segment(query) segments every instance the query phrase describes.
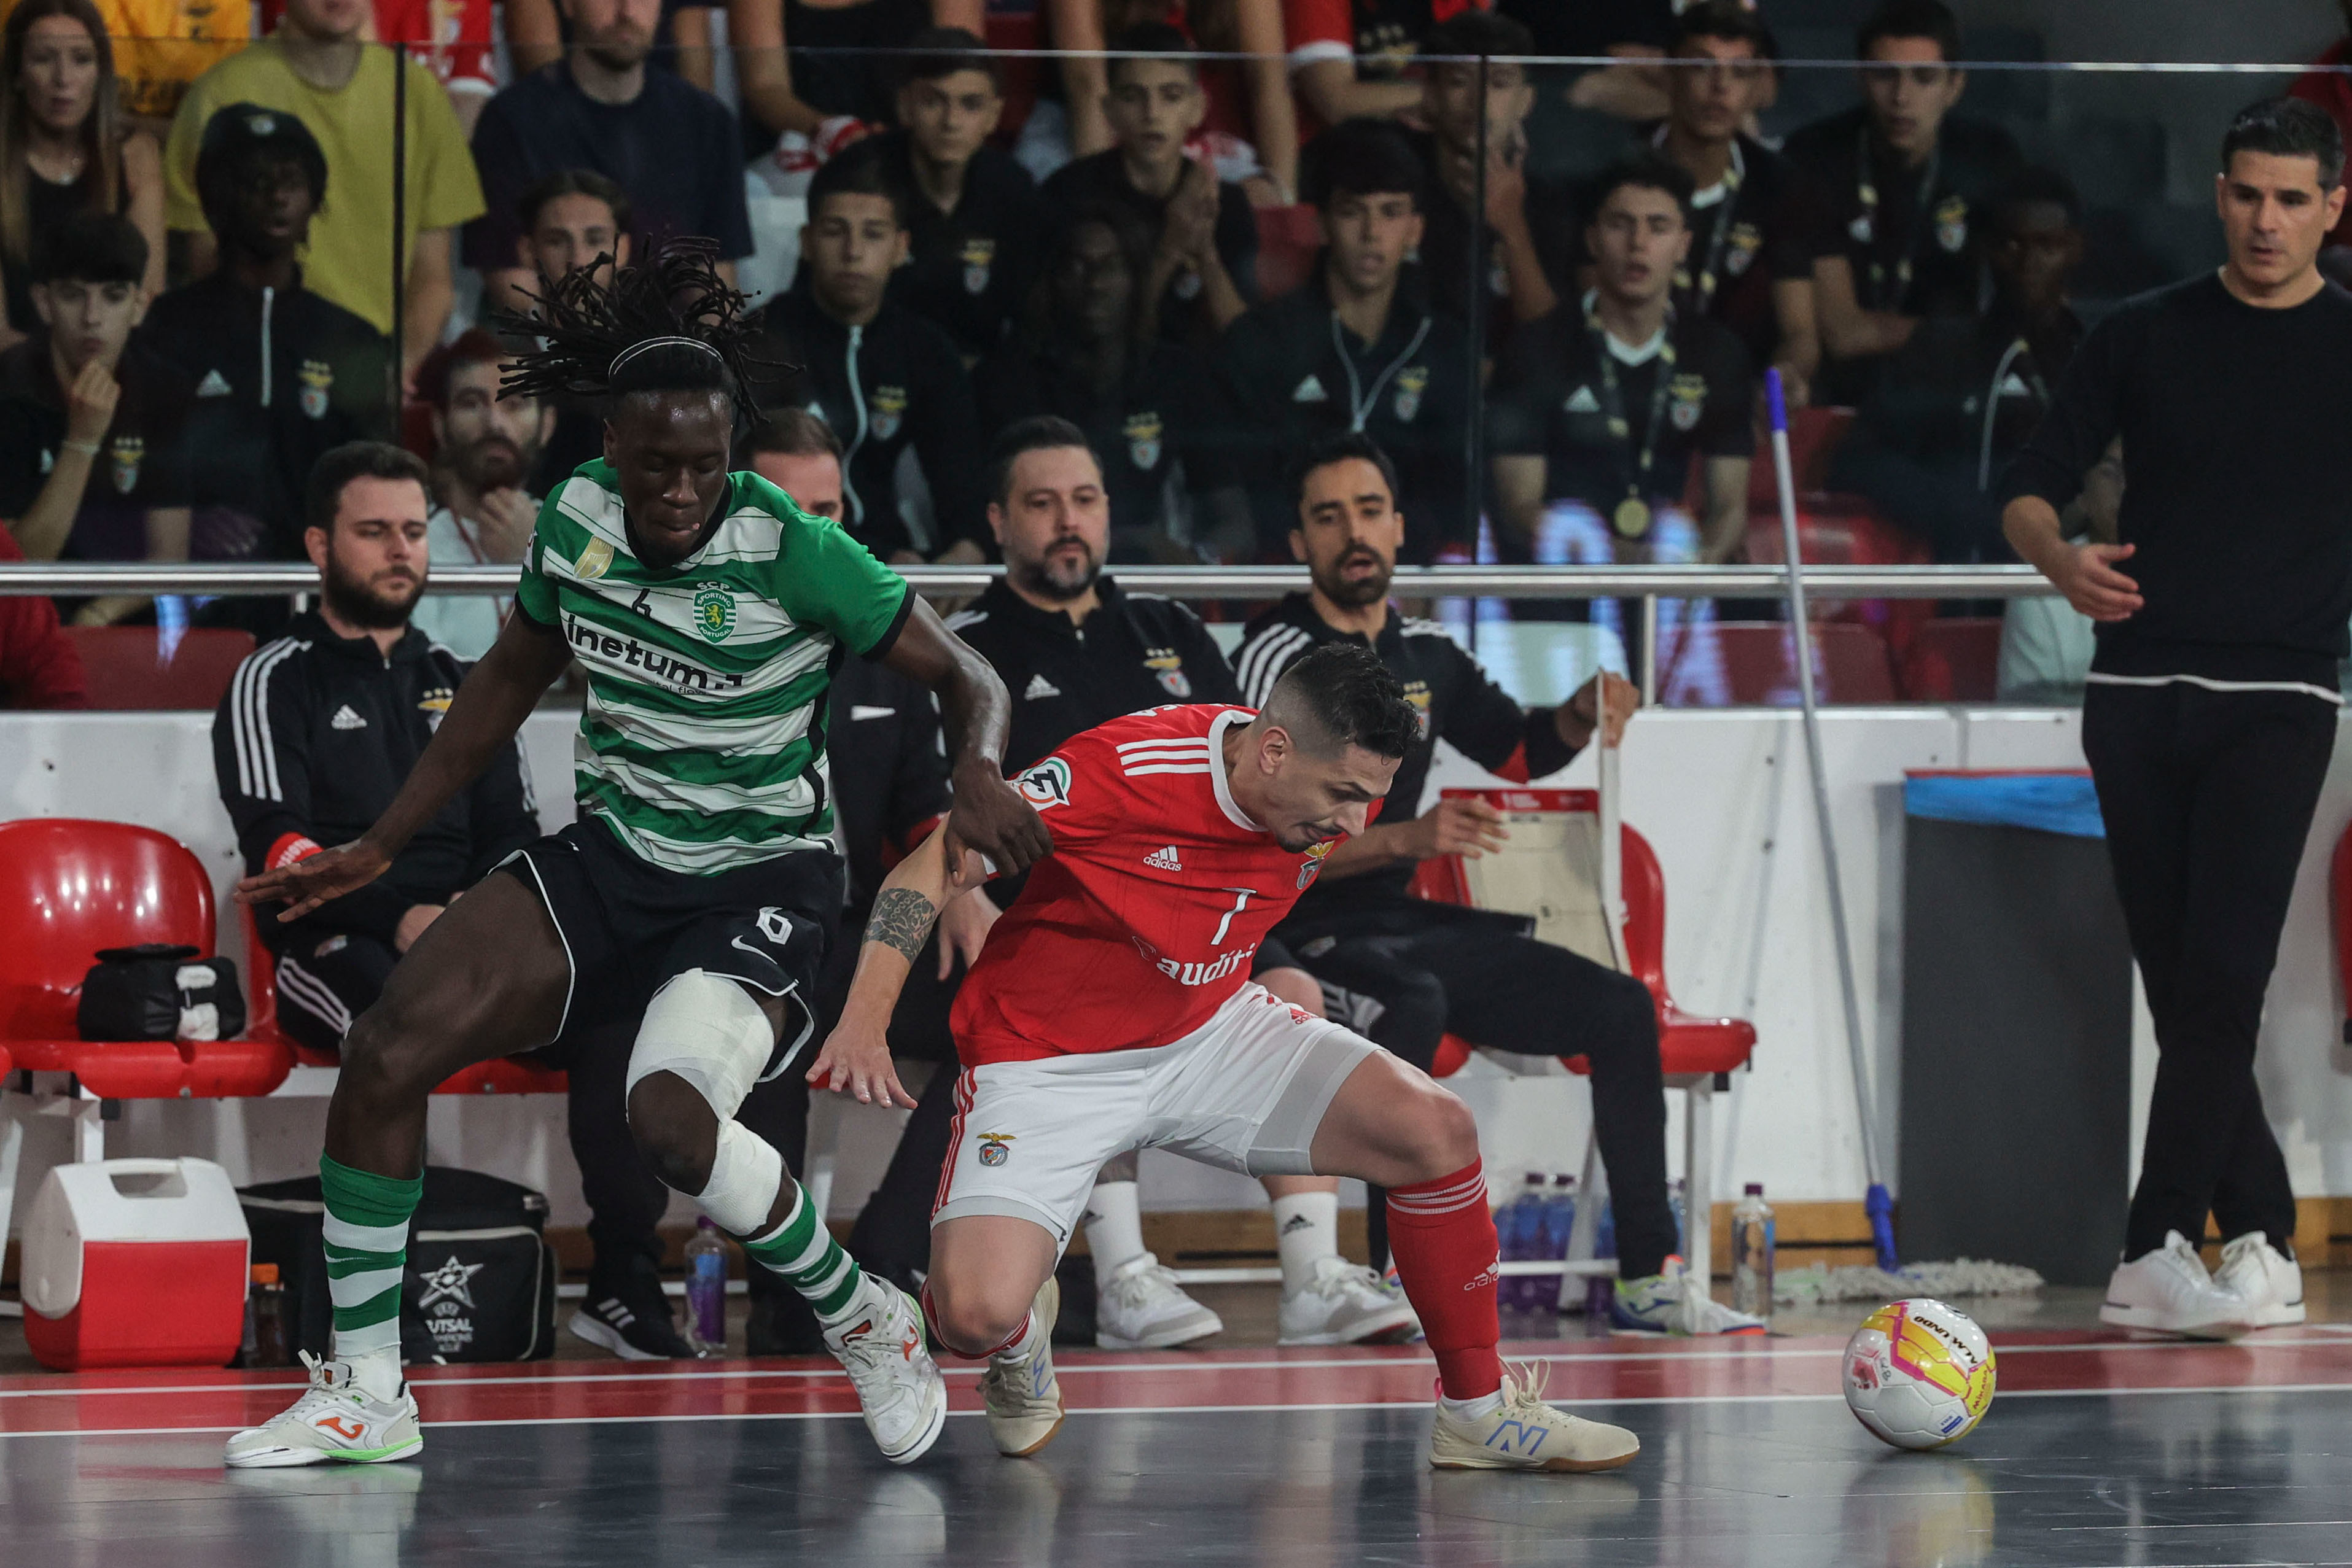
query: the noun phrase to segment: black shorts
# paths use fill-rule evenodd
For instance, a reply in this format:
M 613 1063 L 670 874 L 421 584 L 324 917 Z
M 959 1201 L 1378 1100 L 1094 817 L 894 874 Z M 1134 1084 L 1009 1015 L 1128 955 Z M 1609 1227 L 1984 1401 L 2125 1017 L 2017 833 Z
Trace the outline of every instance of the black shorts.
M 547 1059 L 560 1063 L 566 1047 L 615 1021 L 635 1020 L 667 980 L 693 968 L 736 980 L 759 995 L 786 999 L 786 1016 L 776 1053 L 759 1076 L 761 1082 L 782 1074 L 796 1057 L 817 1048 L 816 983 L 830 928 L 843 903 L 844 873 L 839 857 L 825 850 L 798 852 L 730 871 L 698 876 L 651 866 L 625 847 L 593 816 L 528 845 L 500 866 L 540 894 L 564 946 L 572 975 L 563 1014 Z

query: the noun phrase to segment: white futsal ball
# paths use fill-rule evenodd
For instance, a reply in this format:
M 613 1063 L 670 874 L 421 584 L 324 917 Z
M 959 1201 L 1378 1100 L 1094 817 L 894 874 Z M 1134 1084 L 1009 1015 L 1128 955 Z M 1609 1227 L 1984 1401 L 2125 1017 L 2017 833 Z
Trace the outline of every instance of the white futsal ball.
M 1923 1450 L 1943 1447 L 1972 1431 L 1989 1406 L 1995 1389 L 1995 1357 L 1985 1333 L 1972 1320 L 1939 1301 L 1918 1297 L 1892 1302 L 1873 1312 L 1850 1339 L 1843 1362 L 1843 1386 L 1847 1404 L 1860 1423 L 1876 1437 L 1900 1449 Z

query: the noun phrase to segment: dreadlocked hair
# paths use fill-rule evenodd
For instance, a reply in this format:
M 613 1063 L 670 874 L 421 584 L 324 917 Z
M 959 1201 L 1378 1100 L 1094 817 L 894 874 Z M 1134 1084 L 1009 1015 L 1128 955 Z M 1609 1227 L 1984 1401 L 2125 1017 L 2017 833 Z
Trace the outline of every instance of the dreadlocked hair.
M 746 298 L 717 272 L 717 243 L 707 237 L 675 237 L 659 244 L 642 265 L 614 267 L 609 255 L 551 283 L 543 295 L 525 295 L 534 307 L 528 313 L 499 309 L 490 319 L 500 331 L 540 345 L 515 355 L 501 379 L 500 393 L 541 396 L 555 393 L 602 399 L 607 409 L 627 394 L 650 392 L 719 392 L 733 401 L 740 418 L 758 420 L 754 371 L 775 374 L 793 368 L 758 359 L 747 350 L 757 330 L 745 317 Z

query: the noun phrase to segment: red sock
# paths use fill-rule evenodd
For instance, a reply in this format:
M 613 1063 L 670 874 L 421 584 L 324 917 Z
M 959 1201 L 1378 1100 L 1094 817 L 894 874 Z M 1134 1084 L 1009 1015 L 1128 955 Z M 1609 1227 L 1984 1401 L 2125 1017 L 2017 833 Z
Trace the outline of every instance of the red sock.
M 1497 1309 L 1498 1247 L 1479 1161 L 1462 1169 L 1434 1180 L 1390 1189 L 1387 1207 L 1391 1250 L 1405 1291 L 1421 1320 L 1446 1396 L 1462 1401 L 1496 1393 L 1502 1383 Z

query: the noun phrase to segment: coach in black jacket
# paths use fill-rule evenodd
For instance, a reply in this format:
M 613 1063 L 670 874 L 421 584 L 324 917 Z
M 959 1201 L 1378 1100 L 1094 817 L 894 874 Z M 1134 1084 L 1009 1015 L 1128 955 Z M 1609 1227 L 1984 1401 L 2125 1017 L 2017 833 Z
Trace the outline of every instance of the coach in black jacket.
M 216 781 L 250 874 L 360 837 L 388 805 L 420 757 L 463 677 L 467 666 L 408 622 L 428 571 L 426 469 L 412 454 L 380 443 L 354 442 L 325 453 L 309 479 L 305 542 L 320 575 L 320 608 L 295 616 L 286 636 L 262 646 L 241 664 L 215 717 Z M 455 897 L 541 831 L 518 751 L 513 746 L 415 837 L 379 879 L 288 925 L 273 905 L 256 909 L 257 929 L 275 959 L 279 1026 L 304 1047 L 331 1051 L 379 994 L 399 958 Z M 643 1165 L 626 1126 L 622 1096 L 629 1045 L 626 1034 L 570 1051 L 560 1063 L 571 1075 L 569 1132 L 589 1208 L 595 1264 L 573 1332 L 631 1360 L 689 1355 L 661 1292 L 656 1231 L 667 1192 Z

